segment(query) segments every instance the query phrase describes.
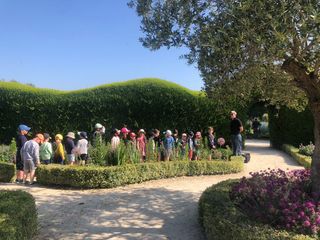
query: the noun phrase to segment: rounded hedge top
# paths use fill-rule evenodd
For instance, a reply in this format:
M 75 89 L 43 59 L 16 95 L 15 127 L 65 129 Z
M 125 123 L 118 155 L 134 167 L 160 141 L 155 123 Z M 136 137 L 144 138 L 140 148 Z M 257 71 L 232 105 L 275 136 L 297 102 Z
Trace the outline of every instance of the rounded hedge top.
M 19 83 L 9 82 L 0 82 L 0 131 L 0 142 L 9 143 L 16 134 L 17 125 L 24 123 L 31 127 L 33 132 L 47 132 L 51 134 L 64 133 L 71 131 L 85 131 L 89 132 L 93 130 L 94 124 L 98 122 L 106 126 L 107 130 L 117 127 L 121 127 L 124 123 L 134 130 L 141 128 L 148 129 L 156 128 L 161 129 L 171 129 L 176 128 L 180 130 L 194 129 L 199 130 L 211 125 L 216 126 L 225 121 L 225 116 L 219 114 L 216 103 L 205 97 L 204 93 L 189 90 L 174 83 L 158 79 L 149 78 L 115 83 L 92 88 L 74 91 L 62 91 L 36 88 Z

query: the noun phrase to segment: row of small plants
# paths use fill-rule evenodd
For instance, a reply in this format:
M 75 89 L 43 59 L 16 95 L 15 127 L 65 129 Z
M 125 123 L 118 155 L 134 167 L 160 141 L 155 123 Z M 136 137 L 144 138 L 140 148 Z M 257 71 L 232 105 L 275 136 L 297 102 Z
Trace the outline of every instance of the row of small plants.
M 305 155 L 306 154 L 301 154 L 299 149 L 294 147 L 294 146 L 286 144 L 285 143 L 282 147 L 282 149 L 294 158 L 298 163 L 306 168 L 311 168 L 311 160 L 312 162 L 311 156 Z
M 12 240 L 16 239 L 27 240 L 32 239 L 36 235 L 38 227 L 37 218 L 37 212 L 36 208 L 35 201 L 31 194 L 23 191 L 13 191 L 1 190 L 0 193 L 0 240 Z
M 105 166 L 111 166 L 129 164 L 136 164 L 141 162 L 141 156 L 139 150 L 134 146 L 129 144 L 125 145 L 122 141 L 120 144 L 114 151 L 110 143 L 106 144 L 103 142 L 99 142 L 94 146 L 89 147 L 89 163 L 94 165 Z M 210 159 L 219 160 L 228 160 L 232 154 L 232 150 L 228 147 L 224 148 L 219 147 L 213 151 L 208 149 L 206 141 L 203 141 L 201 149 L 198 158 L 204 160 L 212 160 Z M 152 141 L 148 141 L 146 148 L 146 162 L 153 162 L 158 161 L 161 156 L 164 152 L 163 146 L 159 149 L 154 147 Z M 184 160 L 188 160 L 188 145 L 183 154 L 182 149 L 178 147 L 173 151 L 174 153 L 171 159 L 173 161 Z
M 200 222 L 204 228 L 207 239 L 212 240 L 216 239 L 223 240 L 228 240 L 232 239 L 243 240 L 305 240 L 318 239 L 319 221 L 319 206 L 310 196 L 308 191 L 309 187 L 310 175 L 308 171 L 300 171 L 288 173 L 288 174 L 280 170 L 276 171 L 254 173 L 251 178 L 245 178 L 241 180 L 230 180 L 219 183 L 207 189 L 202 195 L 199 201 L 199 210 Z
M 109 166 L 105 167 L 92 165 L 86 166 L 66 165 L 58 165 L 54 164 L 48 165 L 41 165 L 36 169 L 37 180 L 40 184 L 47 185 L 52 185 L 73 187 L 80 188 L 111 188 L 134 183 L 139 183 L 144 181 L 182 176 L 210 175 L 236 173 L 242 171 L 244 166 L 243 157 L 239 157 L 231 157 L 230 161 L 213 160 L 209 161 L 205 160 L 201 161 L 191 161 L 183 160 L 160 162 L 149 162 L 138 164 L 127 164 L 116 166 Z

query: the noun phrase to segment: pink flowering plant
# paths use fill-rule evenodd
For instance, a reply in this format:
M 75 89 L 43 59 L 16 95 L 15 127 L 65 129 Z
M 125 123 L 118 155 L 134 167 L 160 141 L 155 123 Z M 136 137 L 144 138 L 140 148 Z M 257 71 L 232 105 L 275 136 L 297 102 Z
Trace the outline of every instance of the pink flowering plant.
M 320 232 L 320 203 L 312 197 L 310 185 L 311 182 L 309 170 L 298 170 L 287 172 L 280 170 L 269 170 L 255 173 L 250 173 L 251 178 L 243 178 L 238 184 L 234 185 L 230 193 L 231 199 L 240 210 L 249 217 L 254 220 L 269 224 L 276 228 L 284 229 L 303 234 L 316 235 Z

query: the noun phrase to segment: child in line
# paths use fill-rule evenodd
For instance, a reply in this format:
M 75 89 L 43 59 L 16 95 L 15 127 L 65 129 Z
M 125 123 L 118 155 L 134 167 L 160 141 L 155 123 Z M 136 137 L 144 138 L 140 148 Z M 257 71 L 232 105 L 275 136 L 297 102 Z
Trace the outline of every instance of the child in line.
M 129 142 L 130 146 L 134 149 L 136 149 L 137 148 L 136 135 L 134 132 L 131 132 L 129 136 L 130 137 Z
M 67 155 L 67 159 L 70 165 L 73 165 L 75 161 L 75 156 L 74 152 L 75 144 L 74 145 L 75 134 L 72 132 L 68 132 L 68 135 L 67 133 L 66 138 L 65 147 Z
M 213 150 L 216 149 L 216 142 L 214 134 L 214 128 L 212 127 L 208 127 L 208 132 L 207 139 L 208 147 L 211 151 L 211 152 L 215 151 Z M 212 158 L 211 153 L 209 156 L 209 160 L 213 159 Z
M 181 152 L 181 157 L 183 160 L 186 154 L 186 150 L 187 142 L 188 142 L 187 135 L 186 133 L 182 133 L 182 137 L 180 141 L 179 140 L 179 145 Z
M 51 138 L 49 134 L 48 133 L 44 133 L 43 135 L 44 137 L 44 141 L 42 145 L 41 143 L 40 150 L 40 158 L 41 162 L 42 162 L 46 165 L 48 165 L 50 162 L 53 154 L 52 147 L 51 143 L 49 141 Z
M 76 149 L 77 154 L 79 154 L 80 158 L 79 166 L 80 165 L 85 165 L 87 163 L 88 155 L 88 148 L 87 133 L 85 132 L 79 132 L 80 139 L 77 144 Z
M 122 129 L 121 130 L 121 138 L 126 146 L 127 146 L 129 142 L 128 135 L 130 132 L 130 131 L 131 130 L 127 129 L 127 125 L 124 124 Z
M 65 159 L 65 157 L 64 148 L 62 144 L 63 136 L 61 134 L 57 134 L 56 136 L 55 134 L 56 149 L 54 155 L 54 162 L 59 164 L 63 164 Z
M 194 138 L 194 133 L 191 131 L 189 131 L 188 134 L 188 156 L 189 160 L 193 160 L 194 145 L 193 136 Z
M 139 150 L 141 158 L 141 162 L 144 162 L 146 158 L 146 140 L 145 133 L 144 129 L 140 129 L 138 135 L 139 133 L 139 137 L 137 139 L 137 149 Z
M 113 136 L 111 140 L 111 147 L 113 151 L 116 150 L 120 143 L 120 139 L 119 134 L 120 136 L 120 130 L 116 129 L 115 129 L 112 131 L 113 135 Z
M 197 131 L 195 136 L 194 143 L 194 156 L 195 154 L 194 158 L 195 160 L 199 160 L 200 155 L 201 143 L 201 132 L 198 131 L 198 133 Z
M 172 156 L 174 152 L 175 145 L 175 141 L 173 137 L 172 136 L 172 132 L 169 130 L 167 130 L 165 135 L 164 144 L 163 142 L 165 153 L 165 161 L 169 161 Z
M 152 134 L 153 132 L 153 135 L 151 139 L 153 144 L 153 153 L 157 155 L 157 159 L 160 160 L 161 158 L 161 149 L 162 141 L 160 137 L 160 131 L 157 129 L 153 129 Z

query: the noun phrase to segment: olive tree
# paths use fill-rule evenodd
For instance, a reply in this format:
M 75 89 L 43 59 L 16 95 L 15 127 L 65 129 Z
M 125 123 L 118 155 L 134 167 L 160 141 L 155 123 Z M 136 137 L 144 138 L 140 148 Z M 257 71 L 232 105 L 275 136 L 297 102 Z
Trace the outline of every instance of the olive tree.
M 298 105 L 305 101 L 312 112 L 315 124 L 314 129 L 315 149 L 312 159 L 312 185 L 314 193 L 320 194 L 320 62 L 320 0 L 271 0 L 267 1 L 263 0 L 133 0 L 128 3 L 141 18 L 141 29 L 144 36 L 140 39 L 144 47 L 154 50 L 164 47 L 185 47 L 190 50 L 184 57 L 192 64 L 196 64 L 202 75 L 206 91 L 209 97 L 215 90 L 226 91 L 232 94 L 243 92 L 243 97 L 250 95 L 252 91 L 258 91 L 261 96 L 271 101 L 277 101 L 281 103 Z

